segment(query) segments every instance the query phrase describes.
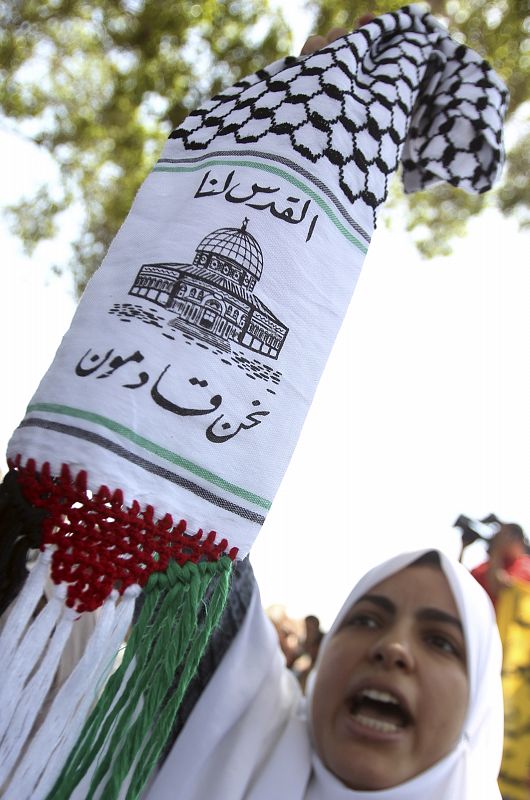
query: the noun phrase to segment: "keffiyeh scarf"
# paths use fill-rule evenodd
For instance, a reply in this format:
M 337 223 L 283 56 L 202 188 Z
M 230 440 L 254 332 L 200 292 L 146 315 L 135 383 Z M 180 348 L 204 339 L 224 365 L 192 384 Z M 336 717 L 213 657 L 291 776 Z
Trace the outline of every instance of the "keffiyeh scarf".
M 2 495 L 2 545 L 0 585 L 5 606 L 16 597 L 2 635 L 3 673 L 0 778 L 8 798 L 67 798 L 84 775 L 93 775 L 88 797 L 137 797 L 161 755 L 180 703 L 225 601 L 233 560 L 245 557 L 258 533 L 291 456 L 316 386 L 351 296 L 392 174 L 401 161 L 406 192 L 443 180 L 473 192 L 487 191 L 498 174 L 502 159 L 502 120 L 508 95 L 489 65 L 467 47 L 456 43 L 432 17 L 413 5 L 382 17 L 308 57 L 285 59 L 228 89 L 191 114 L 172 134 L 101 266 L 87 288 L 69 330 L 8 446 L 9 468 Z M 97 624 L 76 667 L 50 703 L 44 704 L 63 650 L 79 615 L 98 610 Z M 138 609 L 121 664 L 105 684 L 114 656 L 131 625 L 135 603 Z M 48 573 L 56 589 L 41 613 L 34 614 Z M 40 559 L 24 583 L 26 549 L 41 548 Z

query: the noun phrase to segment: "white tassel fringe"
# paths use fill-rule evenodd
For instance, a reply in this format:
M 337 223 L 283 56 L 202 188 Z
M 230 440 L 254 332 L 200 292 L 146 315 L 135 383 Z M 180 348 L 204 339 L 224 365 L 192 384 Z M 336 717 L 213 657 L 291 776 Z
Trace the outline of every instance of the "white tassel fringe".
M 37 670 L 25 687 L 0 746 L 0 786 L 6 781 L 28 739 L 37 717 L 45 701 L 51 686 L 61 657 L 78 613 L 70 608 L 64 607 L 63 613 L 50 640 L 44 656 L 41 661 Z
M 52 789 L 70 753 L 78 738 L 99 691 L 103 687 L 132 621 L 135 601 L 141 590 L 137 585 L 128 588 L 120 602 L 116 603 L 118 594 L 115 590 L 102 607 L 94 631 L 87 644 L 85 653 L 57 693 L 45 718 L 30 742 L 5 791 L 4 800 L 43 800 Z
M 66 585 L 62 584 L 56 587 L 53 596 L 29 626 L 15 651 L 6 671 L 3 685 L 0 691 L 0 707 L 2 711 L 0 722 L 0 741 L 2 740 L 10 724 L 16 709 L 26 692 L 26 683 L 30 675 L 34 672 L 50 641 L 52 634 L 65 607 L 64 602 L 67 589 Z

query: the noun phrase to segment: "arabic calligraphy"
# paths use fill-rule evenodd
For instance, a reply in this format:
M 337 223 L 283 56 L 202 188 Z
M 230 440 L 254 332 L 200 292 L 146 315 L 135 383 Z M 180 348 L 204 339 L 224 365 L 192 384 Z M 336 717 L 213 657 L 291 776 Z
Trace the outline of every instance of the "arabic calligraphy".
M 209 197 L 223 195 L 228 202 L 244 204 L 249 207 L 259 210 L 269 210 L 274 217 L 290 224 L 300 224 L 306 217 L 312 201 L 309 199 L 300 206 L 301 198 L 293 196 L 286 197 L 284 201 L 277 195 L 280 191 L 280 187 L 263 186 L 254 182 L 250 188 L 243 188 L 240 182 L 233 183 L 237 170 L 232 170 L 223 181 L 212 175 L 212 170 L 207 170 L 194 196 L 196 198 Z M 306 243 L 311 239 L 318 219 L 317 213 L 310 222 L 306 238 Z M 249 202 L 257 199 L 260 202 Z M 271 201 L 270 196 L 276 195 Z
M 220 443 L 224 442 L 234 437 L 241 430 L 247 430 L 261 423 L 261 419 L 256 418 L 260 416 L 266 416 L 271 412 L 265 411 L 255 411 L 246 416 L 246 420 L 251 424 L 240 423 L 236 429 L 232 430 L 233 427 L 231 423 L 225 422 L 219 427 L 223 431 L 229 431 L 228 433 L 220 434 L 215 432 L 215 427 L 220 420 L 225 416 L 222 414 L 214 420 L 206 430 L 206 436 L 211 442 Z M 257 406 L 262 405 L 258 399 L 251 402 L 253 406 Z
M 172 365 L 168 363 L 151 385 L 150 395 L 155 404 L 164 410 L 180 417 L 196 417 L 210 414 L 220 409 L 224 401 L 220 394 L 213 394 L 205 405 L 196 389 L 202 392 L 210 385 L 206 379 L 193 376 L 186 381 L 177 378 L 178 388 L 186 403 L 181 399 L 177 402 L 171 393 L 176 381 L 170 381 Z M 81 357 L 75 368 L 75 375 L 84 378 L 92 376 L 96 379 L 107 379 L 127 365 L 141 364 L 144 360 L 144 355 L 138 350 L 126 358 L 114 353 L 114 348 L 110 349 L 103 355 L 93 352 L 91 348 Z M 255 398 L 251 403 L 254 409 L 240 422 L 230 421 L 230 414 L 221 413 L 205 430 L 205 436 L 211 443 L 220 444 L 226 442 L 238 435 L 241 431 L 250 429 L 260 424 L 271 412 L 259 408 L 262 402 Z M 140 371 L 135 377 L 133 382 L 121 383 L 122 388 L 137 389 L 146 385 L 150 380 L 150 375 L 145 371 Z M 189 405 L 192 399 L 194 404 Z
M 92 366 L 88 368 L 81 365 L 90 352 L 90 348 L 77 364 L 75 371 L 78 376 L 85 377 L 95 372 L 108 361 L 113 352 L 113 349 L 109 350 L 103 358 L 95 353 L 89 360 Z M 139 351 L 137 351 L 125 359 L 118 356 L 114 357 L 108 364 L 110 369 L 104 373 L 97 376 L 97 379 L 102 379 L 110 377 L 115 371 L 129 362 L 140 363 L 145 358 Z M 138 376 L 140 380 L 139 383 L 131 384 L 124 384 L 124 388 L 138 388 L 146 383 L 149 378 L 148 374 L 144 372 L 140 372 Z
M 180 406 L 164 397 L 159 390 L 160 383 L 171 365 L 167 365 L 157 379 L 151 390 L 151 396 L 157 405 L 171 412 L 180 416 L 199 416 L 211 413 L 213 411 L 218 409 L 221 404 L 223 399 L 221 395 L 215 395 L 210 398 L 210 406 L 205 409 L 189 408 Z M 206 380 L 200 380 L 195 377 L 189 379 L 189 383 L 194 386 L 198 386 L 205 388 L 208 384 Z

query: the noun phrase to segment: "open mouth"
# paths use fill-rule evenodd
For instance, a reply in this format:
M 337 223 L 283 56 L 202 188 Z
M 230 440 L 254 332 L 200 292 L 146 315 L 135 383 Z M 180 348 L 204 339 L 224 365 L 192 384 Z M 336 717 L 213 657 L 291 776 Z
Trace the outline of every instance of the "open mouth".
M 362 689 L 351 698 L 349 707 L 350 713 L 357 722 L 371 729 L 385 733 L 397 733 L 409 726 L 412 722 L 412 717 L 399 699 L 390 692 L 372 689 Z

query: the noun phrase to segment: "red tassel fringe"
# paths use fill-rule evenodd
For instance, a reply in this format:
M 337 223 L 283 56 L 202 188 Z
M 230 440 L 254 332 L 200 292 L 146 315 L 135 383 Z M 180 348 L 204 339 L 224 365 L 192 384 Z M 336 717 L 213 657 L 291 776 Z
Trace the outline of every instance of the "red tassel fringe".
M 118 489 L 113 492 L 106 486 L 101 486 L 95 494 L 87 490 L 87 473 L 83 469 L 73 480 L 68 466 L 62 465 L 60 477 L 53 477 L 47 461 L 38 472 L 34 459 L 28 460 L 25 467 L 21 467 L 21 456 L 8 464 L 17 474 L 17 479 L 26 500 L 33 505 L 49 512 L 43 522 L 41 549 L 46 545 L 54 545 L 51 576 L 56 584 L 66 582 L 68 586 L 66 604 L 80 612 L 92 611 L 100 607 L 114 588 L 122 594 L 131 583 L 144 586 L 153 573 L 166 571 L 170 558 L 182 565 L 189 561 L 215 561 L 227 554 L 233 561 L 237 554 L 237 547 L 226 552 L 228 541 L 223 539 L 216 543 L 217 534 L 212 530 L 205 538 L 201 529 L 194 535 L 186 535 L 186 522 L 182 519 L 176 526 L 169 513 L 155 522 L 153 506 L 148 505 L 143 511 L 136 499 L 129 508 L 125 507 L 122 490 Z

